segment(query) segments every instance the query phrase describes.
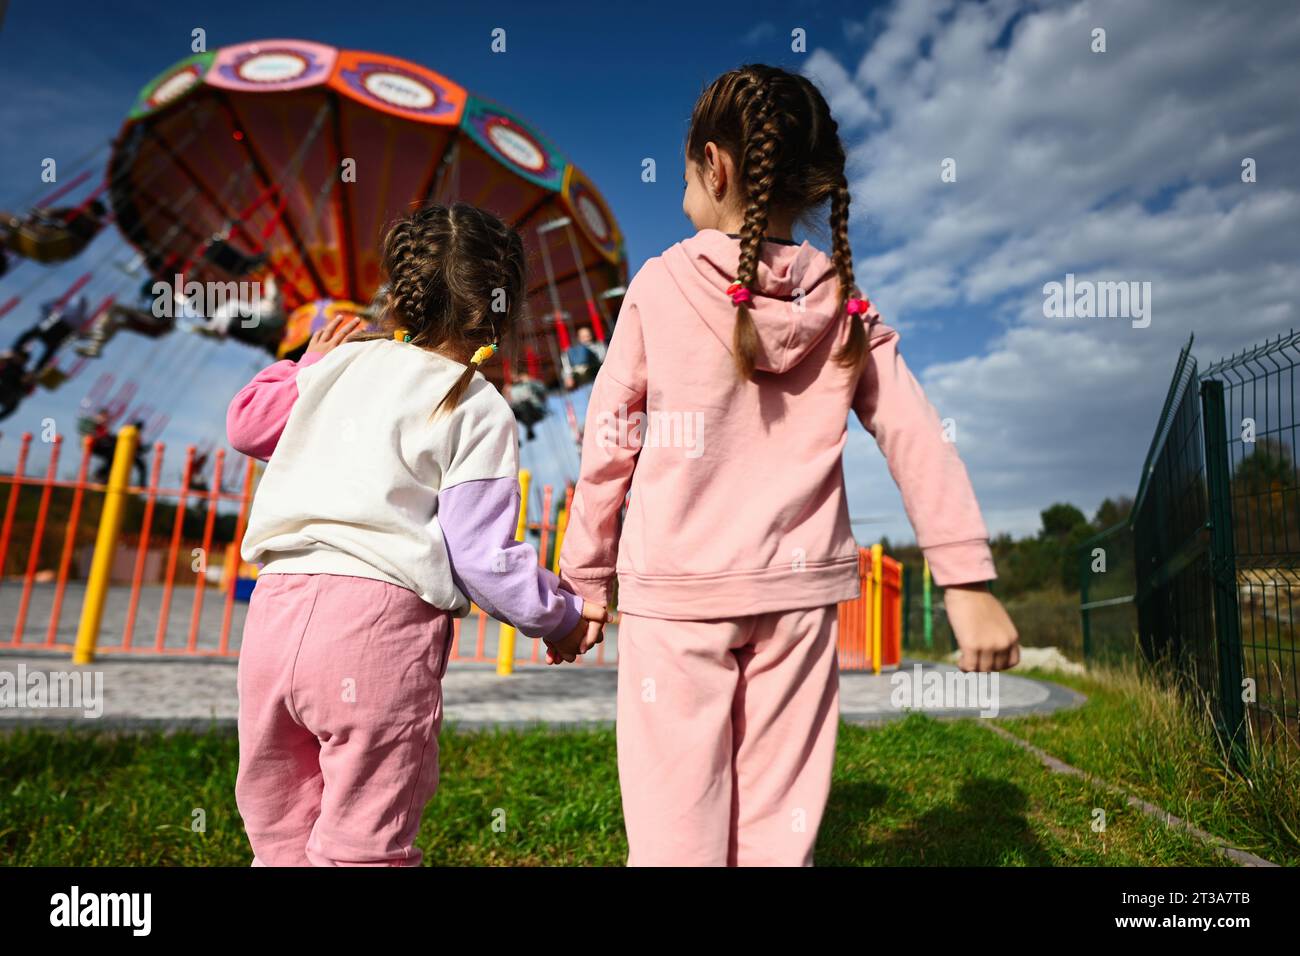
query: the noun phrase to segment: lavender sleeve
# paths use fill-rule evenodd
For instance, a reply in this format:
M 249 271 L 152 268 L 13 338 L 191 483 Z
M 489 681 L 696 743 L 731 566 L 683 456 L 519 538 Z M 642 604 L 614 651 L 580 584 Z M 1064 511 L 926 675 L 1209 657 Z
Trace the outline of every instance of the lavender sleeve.
M 581 617 L 583 599 L 560 588 L 557 576 L 539 565 L 537 553 L 530 544 L 514 541 L 520 504 L 517 480 L 503 477 L 465 481 L 439 491 L 437 513 L 456 584 L 490 615 L 513 625 L 528 637 L 558 638 L 572 630 Z

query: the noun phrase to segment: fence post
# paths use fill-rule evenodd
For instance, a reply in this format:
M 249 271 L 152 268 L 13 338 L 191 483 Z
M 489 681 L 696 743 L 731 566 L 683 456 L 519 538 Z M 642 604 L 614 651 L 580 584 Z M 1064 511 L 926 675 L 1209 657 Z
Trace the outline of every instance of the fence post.
M 883 651 L 882 633 L 883 629 L 883 551 L 882 544 L 872 544 L 871 551 L 872 598 L 871 614 L 872 654 L 873 673 L 877 674 L 881 673 L 881 659 Z
M 1201 383 L 1202 416 L 1210 533 L 1210 558 L 1217 651 L 1221 718 L 1228 738 L 1231 758 L 1238 767 L 1244 767 L 1249 758 L 1244 743 L 1245 710 L 1242 695 L 1242 656 L 1232 513 L 1231 485 L 1223 382 L 1208 378 Z
M 119 431 L 105 495 L 73 656 L 73 664 L 88 664 L 93 662 L 126 496 L 126 488 L 135 457 L 139 436 L 137 427 L 128 425 Z
M 22 489 L 25 467 L 33 435 L 29 432 L 23 434 L 15 469 L 9 479 L 9 493 L 3 523 L 0 527 L 0 578 L 3 577 L 12 531 L 14 524 L 18 499 Z
M 904 589 L 905 581 L 904 577 L 905 569 L 901 562 L 896 562 L 898 584 L 895 598 L 894 617 L 895 633 L 899 658 L 897 666 L 901 667 L 902 662 L 904 619 Z
M 923 564 L 923 634 L 925 647 L 930 650 L 933 646 L 933 632 L 932 583 L 930 567 L 927 559 Z
M 1082 640 L 1082 650 L 1084 661 L 1088 663 L 1091 659 L 1091 630 L 1090 611 L 1087 606 L 1089 602 L 1089 589 L 1091 564 L 1089 560 L 1089 550 L 1086 545 L 1079 550 L 1080 596 L 1080 605 Z
M 902 650 L 911 646 L 909 638 L 910 632 L 911 590 L 912 576 L 908 568 L 900 562 L 900 590 L 901 594 L 900 607 L 901 620 L 900 635 L 900 665 L 901 667 Z
M 513 626 L 503 623 L 499 626 L 497 662 L 496 673 L 501 676 L 513 674 L 516 630 Z M 527 511 L 531 474 L 527 468 L 519 471 L 520 507 L 515 540 L 521 542 L 525 540 L 527 524 Z

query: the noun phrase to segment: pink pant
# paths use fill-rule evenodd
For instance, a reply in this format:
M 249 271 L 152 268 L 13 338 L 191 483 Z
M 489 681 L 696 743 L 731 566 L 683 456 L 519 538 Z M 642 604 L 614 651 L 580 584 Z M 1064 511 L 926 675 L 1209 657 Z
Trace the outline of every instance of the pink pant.
M 617 739 L 619 774 L 631 865 L 670 866 L 809 865 L 830 786 L 838 724 L 837 611 L 833 606 L 757 615 L 726 621 L 666 621 L 621 613 L 618 630 L 618 676 Z
M 450 616 L 406 589 L 376 580 L 324 574 L 265 574 L 258 579 L 248 610 L 238 668 L 240 758 L 235 797 L 258 865 L 419 865 L 422 852 L 413 846 L 423 810 L 436 788 L 438 777 L 438 734 L 442 717 L 441 680 L 446 668 L 451 631 Z

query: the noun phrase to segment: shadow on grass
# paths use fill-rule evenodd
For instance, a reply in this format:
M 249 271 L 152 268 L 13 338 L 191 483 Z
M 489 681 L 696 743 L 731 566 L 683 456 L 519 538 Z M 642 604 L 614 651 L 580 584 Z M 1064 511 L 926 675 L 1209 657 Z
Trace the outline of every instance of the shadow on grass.
M 899 832 L 884 844 L 887 857 L 895 852 L 901 857 L 916 857 L 915 862 L 943 866 L 1000 866 L 1012 859 L 1029 866 L 1052 866 L 1056 862 L 1034 833 L 1027 817 L 1030 801 L 1022 789 L 1005 781 L 980 777 L 968 781 L 960 787 L 958 806 L 940 808 L 922 815 L 913 825 Z
M 816 851 L 816 863 L 820 866 L 1003 866 L 1009 863 L 1031 866 L 1051 866 L 1057 863 L 1035 834 L 1028 818 L 1030 799 L 1020 787 L 1004 780 L 977 775 L 959 785 L 952 801 L 919 812 L 889 811 L 891 790 L 877 782 L 841 782 L 832 789 Z

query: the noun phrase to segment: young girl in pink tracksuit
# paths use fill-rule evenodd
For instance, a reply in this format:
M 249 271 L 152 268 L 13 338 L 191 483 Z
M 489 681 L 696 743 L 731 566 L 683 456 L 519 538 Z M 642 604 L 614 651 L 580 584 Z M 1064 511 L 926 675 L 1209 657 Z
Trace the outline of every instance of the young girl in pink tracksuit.
M 809 865 L 830 784 L 838 721 L 836 603 L 859 596 L 857 545 L 850 530 L 842 465 L 848 412 L 853 411 L 883 450 L 948 612 L 967 670 L 1005 669 L 1019 660 L 1015 630 L 986 585 L 995 575 L 984 523 L 961 460 L 897 348 L 897 337 L 855 286 L 848 232 L 849 193 L 837 127 L 821 94 L 807 79 L 772 67 L 749 66 L 718 78 L 696 104 L 688 139 L 684 210 L 699 232 L 646 264 L 631 282 L 589 405 L 580 476 L 562 549 L 561 580 L 589 601 L 607 604 L 617 575 L 619 604 L 617 742 L 624 815 L 632 865 Z M 832 254 L 790 239 L 794 220 L 828 203 Z
M 604 609 L 563 590 L 530 546 L 513 541 L 519 510 L 517 430 L 507 402 L 477 369 L 513 329 L 524 296 L 524 254 L 519 236 L 488 213 L 461 204 L 425 208 L 394 225 L 385 240 L 384 259 L 390 302 L 383 335 L 358 335 L 359 320 L 333 324 L 315 336 L 301 362 L 280 361 L 258 374 L 230 403 L 227 425 L 232 446 L 269 462 L 254 499 L 242 550 L 244 560 L 264 562 L 246 619 L 238 672 L 240 761 L 235 796 L 258 865 L 416 865 L 422 857 L 414 843 L 423 809 L 437 787 L 442 678 L 448 661 L 452 616 L 466 613 L 471 599 L 494 616 L 549 642 L 548 660 L 572 660 L 580 643 L 593 640 Z M 506 312 L 492 311 L 505 289 Z

